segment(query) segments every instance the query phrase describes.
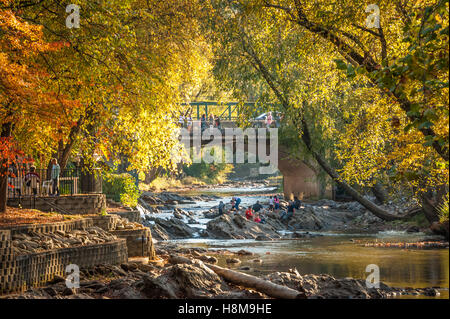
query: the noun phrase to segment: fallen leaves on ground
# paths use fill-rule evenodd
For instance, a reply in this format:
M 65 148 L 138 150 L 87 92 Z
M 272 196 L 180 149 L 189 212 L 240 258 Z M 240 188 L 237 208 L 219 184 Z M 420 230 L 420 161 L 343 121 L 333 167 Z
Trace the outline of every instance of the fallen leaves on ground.
M 0 213 L 0 227 L 11 226 L 15 226 L 23 224 L 41 224 L 64 221 L 72 219 L 77 219 L 82 217 L 78 215 L 63 215 L 59 213 L 53 212 L 43 212 L 38 210 L 32 209 L 23 209 L 19 208 L 7 207 L 6 213 Z

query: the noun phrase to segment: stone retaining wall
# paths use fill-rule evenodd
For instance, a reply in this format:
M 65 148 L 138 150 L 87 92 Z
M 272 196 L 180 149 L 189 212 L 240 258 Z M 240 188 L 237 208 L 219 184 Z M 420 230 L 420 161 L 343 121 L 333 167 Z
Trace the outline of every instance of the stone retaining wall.
M 96 226 L 103 229 L 104 230 L 109 232 L 116 229 L 116 226 L 120 217 L 115 215 L 103 215 L 101 216 L 91 216 L 90 218 L 93 222 L 94 226 Z
M 66 276 L 65 270 L 68 264 L 76 264 L 81 268 L 94 266 L 100 264 L 110 264 L 117 265 L 128 261 L 127 244 L 126 239 L 120 238 L 115 241 L 99 244 L 51 250 L 49 251 L 24 255 L 15 255 L 12 249 L 11 235 L 17 232 L 25 232 L 30 230 L 44 232 L 51 232 L 58 229 L 63 230 L 71 230 L 86 227 L 93 224 L 93 219 L 85 219 L 77 221 L 65 222 L 42 225 L 19 226 L 0 230 L 0 293 L 22 292 L 29 288 L 42 285 L 56 276 Z
M 154 248 L 152 239 L 150 229 L 146 227 L 142 228 L 127 230 L 116 230 L 109 232 L 120 238 L 126 239 L 128 254 L 129 257 L 147 256 L 151 259 L 155 259 L 156 255 Z
M 137 210 L 133 210 L 135 211 L 114 212 L 108 212 L 108 214 L 117 215 L 123 218 L 127 218 L 130 222 L 136 222 L 141 223 L 142 221 L 142 219 L 139 211 Z
M 154 248 L 150 229 L 148 227 L 129 229 L 116 230 L 116 225 L 121 217 L 115 214 L 109 214 L 108 215 L 98 216 L 91 217 L 95 226 L 102 228 L 104 230 L 109 232 L 117 237 L 126 239 L 129 257 L 136 257 L 147 256 L 151 259 L 155 259 L 156 255 Z
M 58 222 L 43 224 L 21 225 L 16 226 L 0 227 L 0 231 L 5 230 L 9 231 L 11 236 L 18 233 L 27 233 L 31 231 L 42 233 L 52 233 L 58 230 L 65 231 L 63 232 L 70 231 L 77 229 L 83 230 L 88 227 L 95 226 L 94 222 L 92 218 L 82 218 L 82 219 L 67 221 Z
M 103 194 L 86 194 L 84 195 L 66 195 L 55 197 L 43 197 L 37 196 L 36 199 L 30 196 L 21 198 L 12 198 L 8 199 L 8 205 L 12 207 L 19 207 L 19 205 L 23 208 L 33 208 L 42 211 L 48 212 L 53 211 L 57 211 L 54 206 L 62 209 L 70 213 L 77 214 L 98 214 L 105 210 L 106 210 L 106 196 Z

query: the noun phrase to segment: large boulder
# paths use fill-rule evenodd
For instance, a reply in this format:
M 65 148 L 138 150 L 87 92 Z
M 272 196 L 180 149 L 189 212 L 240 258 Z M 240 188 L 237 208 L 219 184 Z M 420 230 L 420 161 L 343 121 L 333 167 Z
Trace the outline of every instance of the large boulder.
M 155 223 L 156 224 L 150 225 L 150 226 L 152 237 L 160 241 L 165 241 L 170 239 L 170 236 L 164 228 L 163 228 L 159 225 Z
M 192 265 L 190 264 L 177 264 L 167 268 L 160 276 L 156 277 L 145 276 L 144 281 L 144 285 L 142 292 L 149 298 L 212 298 L 216 297 L 229 289 L 226 283 L 216 274 L 208 268 L 201 264 Z
M 291 270 L 288 272 L 279 272 L 270 274 L 264 277 L 264 279 L 269 280 L 277 284 L 283 285 L 300 291 L 305 293 L 308 298 L 344 299 L 360 299 L 383 298 L 390 297 L 397 290 L 382 283 L 380 283 L 380 288 L 367 288 L 365 280 L 349 278 L 337 279 L 329 275 L 315 275 L 311 274 L 305 275 L 301 275 L 295 270 Z
M 181 220 L 176 218 L 167 219 L 154 219 L 155 223 L 161 227 L 170 237 L 170 239 L 179 239 L 190 238 L 194 236 L 192 235 L 198 231 L 191 227 L 186 224 Z
M 280 236 L 273 227 L 267 224 L 262 224 L 247 220 L 247 219 L 240 215 L 236 214 L 233 215 L 225 214 L 212 220 L 207 223 L 207 231 L 212 238 L 221 239 L 254 239 L 260 236 L 265 236 L 269 239 L 280 238 Z
M 353 222 L 356 218 L 367 223 L 372 223 L 378 221 L 378 218 L 367 212 L 359 210 L 348 211 L 346 210 L 338 210 L 332 209 L 328 206 L 307 205 L 295 210 L 294 214 L 288 223 L 290 229 L 299 230 L 334 230 L 346 228 L 348 223 Z

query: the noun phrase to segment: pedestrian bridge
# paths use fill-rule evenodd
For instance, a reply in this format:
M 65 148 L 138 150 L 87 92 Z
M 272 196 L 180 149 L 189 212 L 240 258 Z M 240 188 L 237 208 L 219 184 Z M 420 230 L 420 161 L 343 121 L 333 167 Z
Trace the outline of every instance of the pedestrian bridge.
M 277 127 L 249 127 L 246 129 L 239 129 L 235 122 L 231 121 L 229 126 L 225 125 L 219 128 L 213 126 L 203 130 L 199 121 L 194 121 L 190 129 L 182 128 L 182 133 L 179 140 L 185 145 L 186 149 L 193 149 L 198 153 L 200 149 L 210 146 L 221 147 L 225 152 L 225 156 L 217 155 L 218 162 L 222 162 L 225 157 L 225 163 L 244 163 L 245 153 L 249 154 L 246 163 L 255 163 L 259 162 L 262 164 L 259 171 L 260 175 L 276 173 L 276 167 L 283 176 L 283 185 L 285 198 L 291 198 L 294 196 L 301 198 L 332 198 L 332 193 L 331 188 L 327 187 L 319 178 L 319 172 L 317 168 L 300 159 L 291 157 L 287 146 L 279 144 L 278 133 Z M 213 156 L 207 156 L 206 162 L 212 163 L 214 160 Z M 201 158 L 197 158 L 196 162 L 200 162 Z

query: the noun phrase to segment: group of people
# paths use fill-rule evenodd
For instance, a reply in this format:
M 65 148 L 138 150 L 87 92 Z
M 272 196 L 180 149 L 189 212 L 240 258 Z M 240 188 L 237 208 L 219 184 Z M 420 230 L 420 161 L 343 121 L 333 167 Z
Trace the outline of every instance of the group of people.
M 203 131 L 207 129 L 209 125 L 209 128 L 216 128 L 220 129 L 221 127 L 220 118 L 217 116 L 215 116 L 212 114 L 209 115 L 209 119 L 208 120 L 206 114 L 203 114 L 201 118 L 201 131 Z
M 252 220 L 259 223 L 266 223 L 266 219 L 264 213 L 264 208 L 258 200 L 254 205 L 248 206 L 245 211 L 245 216 L 248 220 Z M 287 222 L 293 216 L 295 209 L 300 209 L 301 202 L 296 195 L 293 200 L 289 201 L 287 208 L 280 216 L 280 220 Z M 269 197 L 269 211 L 278 211 L 280 208 L 280 201 L 277 195 Z M 232 197 L 230 202 L 231 208 L 227 213 L 235 212 L 239 212 L 239 206 L 242 200 L 238 197 Z M 219 215 L 225 214 L 225 204 L 221 200 L 218 207 Z
M 275 115 L 271 114 L 273 113 L 269 111 L 265 117 L 264 122 L 266 127 L 269 128 L 275 126 L 275 127 L 279 127 L 279 123 L 282 119 L 282 114 L 280 117 L 280 113 L 276 112 Z
M 254 205 L 248 206 L 245 211 L 245 216 L 247 220 L 252 220 L 258 223 L 266 224 L 266 219 L 264 213 L 265 211 L 263 205 L 262 206 L 258 200 Z M 295 209 L 300 209 L 301 202 L 296 195 L 293 200 L 290 200 L 286 209 L 286 210 L 281 213 L 280 218 L 282 221 L 286 222 L 293 217 Z M 278 211 L 280 208 L 280 201 L 277 195 L 269 197 L 269 211 Z M 238 197 L 232 197 L 230 202 L 231 208 L 227 213 L 235 212 L 239 212 L 239 206 L 242 200 Z M 225 214 L 225 204 L 221 200 L 218 207 L 219 215 Z
M 201 131 L 203 131 L 209 128 L 217 128 L 221 129 L 221 124 L 220 119 L 219 117 L 212 114 L 209 115 L 208 119 L 205 113 L 201 117 L 200 123 L 201 127 Z M 179 116 L 178 125 L 181 127 L 187 128 L 189 132 L 191 132 L 193 127 L 193 120 L 191 116 L 185 116 L 181 115 Z
M 38 191 L 38 187 L 41 181 L 40 176 L 37 172 L 35 165 L 30 166 L 29 171 L 25 174 L 13 164 L 9 167 L 8 182 L 14 194 L 19 197 L 23 196 L 22 192 L 23 184 L 25 187 L 25 189 L 30 189 L 32 195 L 36 196 Z M 51 196 L 55 196 L 59 195 L 59 182 L 60 174 L 61 170 L 56 158 L 51 159 L 51 171 L 50 175 L 52 188 L 49 192 Z
M 248 206 L 248 207 L 245 212 L 245 218 L 246 216 L 247 220 L 252 220 L 253 218 L 253 221 L 258 223 L 265 224 L 266 222 L 265 217 L 262 210 L 264 208 L 263 207 L 258 200 L 253 206 Z

